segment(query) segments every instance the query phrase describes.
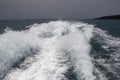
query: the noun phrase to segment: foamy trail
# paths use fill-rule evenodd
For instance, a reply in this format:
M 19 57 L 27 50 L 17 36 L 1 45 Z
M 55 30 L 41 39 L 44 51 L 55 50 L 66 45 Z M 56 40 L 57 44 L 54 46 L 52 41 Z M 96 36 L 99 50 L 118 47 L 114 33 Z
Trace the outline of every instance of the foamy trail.
M 13 42 L 1 40 L 0 42 L 5 42 L 1 44 L 7 45 L 8 45 L 9 48 L 5 47 L 5 49 L 3 50 L 2 48 L 2 51 L 9 50 L 10 49 L 11 50 L 14 48 L 10 45 L 15 45 L 17 41 L 17 50 L 15 47 L 15 50 L 12 55 L 8 57 L 7 57 L 9 61 L 13 61 L 15 59 L 15 61 L 14 62 L 10 62 L 9 64 L 13 64 L 18 61 L 19 61 L 19 57 L 18 56 L 18 60 L 11 56 L 17 56 L 19 55 L 15 52 L 21 50 L 27 50 L 26 47 L 28 47 L 28 46 L 36 49 L 36 46 L 38 50 L 36 52 L 38 53 L 33 56 L 30 56 L 29 55 L 23 52 L 20 58 L 25 56 L 23 55 L 25 55 L 29 56 L 29 57 L 24 60 L 20 65 L 20 67 L 10 70 L 3 80 L 49 80 L 95 80 L 96 78 L 93 74 L 94 68 L 94 64 L 92 63 L 92 59 L 89 54 L 91 49 L 90 42 L 91 39 L 93 35 L 92 33 L 93 31 L 93 25 L 89 25 L 85 23 L 82 23 L 78 22 L 78 23 L 63 21 L 56 21 L 47 23 L 39 24 L 35 24 L 31 26 L 31 28 L 25 31 L 19 32 L 11 31 L 2 35 L 0 35 L 8 39 L 8 35 L 13 37 L 9 39 L 11 39 L 14 41 Z M 22 41 L 23 45 L 24 46 L 20 46 Z M 18 38 L 19 35 L 20 37 L 20 39 L 16 39 Z M 6 54 L 9 54 L 9 52 L 6 52 Z M 2 66 L 6 67 L 5 66 L 4 63 Z M 8 67 L 11 68 L 9 65 Z M 16 42 L 14 42 L 15 39 Z M 10 42 L 8 43 L 12 43 L 10 44 L 7 43 Z M 6 69 L 4 70 L 8 69 L 7 67 Z M 14 37 L 13 35 L 14 33 Z
M 66 51 L 71 57 L 71 61 L 73 66 L 74 64 L 74 71 L 75 71 L 77 76 L 77 80 L 95 80 L 95 76 L 92 75 L 94 74 L 92 74 L 94 70 L 93 68 L 92 59 L 89 54 L 90 52 L 91 46 L 89 44 L 90 39 L 92 36 L 92 27 L 94 26 L 90 25 L 84 25 L 84 26 L 82 29 L 81 26 L 76 28 L 77 27 L 72 27 L 71 29 L 71 33 L 70 33 L 67 35 L 63 37 L 62 36 L 61 42 L 60 44 L 62 45 L 62 49 Z M 80 30 L 77 29 L 80 28 Z M 69 42 L 67 41 L 70 40 Z

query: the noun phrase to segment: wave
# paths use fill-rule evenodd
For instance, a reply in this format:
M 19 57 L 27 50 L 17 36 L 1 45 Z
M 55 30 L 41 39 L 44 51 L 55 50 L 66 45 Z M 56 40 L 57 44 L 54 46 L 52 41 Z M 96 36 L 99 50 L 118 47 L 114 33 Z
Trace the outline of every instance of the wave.
M 94 59 L 95 64 L 97 71 L 99 71 L 98 73 L 100 80 L 118 80 L 120 79 L 120 75 L 119 70 L 120 70 L 119 66 L 120 56 L 119 52 L 120 54 L 120 38 L 116 37 L 111 36 L 113 35 L 108 35 L 108 32 L 106 31 L 104 31 L 98 28 L 94 28 L 94 33 L 93 31 L 94 36 L 91 41 L 91 44 L 93 48 L 92 51 L 93 54 L 92 55 Z
M 111 60 L 115 61 L 117 56 L 119 55 L 119 47 L 118 47 L 120 43 L 119 39 L 113 37 L 108 35 L 102 30 L 98 28 L 96 28 L 92 25 L 86 23 L 80 22 L 58 21 L 52 21 L 48 23 L 36 24 L 29 26 L 28 25 L 29 29 L 21 31 L 14 31 L 9 29 L 8 28 L 4 34 L 0 35 L 0 79 L 5 80 L 58 80 L 105 80 L 110 79 L 112 78 L 108 76 L 111 69 L 112 76 L 113 75 L 115 71 L 115 74 L 118 74 L 112 77 L 117 78 L 115 77 L 119 75 L 117 71 L 115 70 L 119 68 L 118 65 L 112 69 L 113 64 L 109 61 L 106 63 L 107 59 L 110 55 L 110 59 L 107 60 Z M 108 51 L 113 50 L 113 53 Z M 117 57 L 117 62 L 119 58 L 120 57 Z M 117 48 L 118 53 L 116 51 Z M 109 54 L 107 58 L 106 56 Z M 113 65 L 116 66 L 116 64 Z
M 37 53 L 40 49 L 39 48 L 41 47 L 37 47 L 40 45 L 38 45 L 40 41 L 39 41 L 38 37 L 35 37 L 34 35 L 23 32 L 9 31 L 1 35 L 0 36 L 0 68 L 1 66 L 0 73 L 0 77 L 3 77 L 8 70 L 12 67 L 16 66 L 21 60 L 25 60 L 23 59 L 28 56 L 32 56 L 32 55 Z M 34 38 L 34 41 L 31 40 Z

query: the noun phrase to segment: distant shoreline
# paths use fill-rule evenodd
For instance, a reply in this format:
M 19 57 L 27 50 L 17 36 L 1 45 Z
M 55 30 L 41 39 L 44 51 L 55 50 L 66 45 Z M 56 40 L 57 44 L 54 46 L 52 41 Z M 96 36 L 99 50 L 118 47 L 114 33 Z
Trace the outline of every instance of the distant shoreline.
M 109 16 L 105 16 L 96 18 L 93 19 L 120 19 L 120 15 L 113 15 Z

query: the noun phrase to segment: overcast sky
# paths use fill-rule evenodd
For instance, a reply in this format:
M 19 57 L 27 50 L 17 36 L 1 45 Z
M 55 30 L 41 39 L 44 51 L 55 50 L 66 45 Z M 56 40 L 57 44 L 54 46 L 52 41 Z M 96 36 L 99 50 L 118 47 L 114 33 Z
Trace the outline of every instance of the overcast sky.
M 49 18 L 75 18 L 79 19 L 84 18 L 90 18 L 103 16 L 108 15 L 113 15 L 120 14 L 120 0 L 0 0 L 0 19 L 32 19 Z

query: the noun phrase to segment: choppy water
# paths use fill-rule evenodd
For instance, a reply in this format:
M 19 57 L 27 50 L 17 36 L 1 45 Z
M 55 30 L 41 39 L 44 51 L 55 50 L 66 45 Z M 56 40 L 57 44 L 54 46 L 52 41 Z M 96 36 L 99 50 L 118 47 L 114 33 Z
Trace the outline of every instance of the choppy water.
M 34 24 L 29 26 L 25 26 L 28 28 L 17 29 L 17 31 L 6 28 L 4 33 L 1 32 L 0 39 L 0 79 L 3 80 L 120 80 L 120 41 L 119 34 L 115 37 L 107 33 L 106 31 L 91 24 L 86 23 L 86 21 L 65 21 L 59 20 L 57 21 L 52 21 L 38 24 Z

